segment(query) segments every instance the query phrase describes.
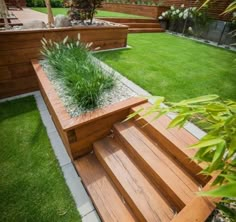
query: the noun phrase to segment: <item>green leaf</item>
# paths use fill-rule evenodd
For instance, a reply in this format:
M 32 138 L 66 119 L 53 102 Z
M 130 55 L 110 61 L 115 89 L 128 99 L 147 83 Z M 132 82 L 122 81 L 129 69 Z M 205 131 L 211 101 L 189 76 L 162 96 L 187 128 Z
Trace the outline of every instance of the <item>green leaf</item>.
M 175 127 L 180 124 L 185 120 L 185 115 L 179 115 L 173 119 L 168 126 L 168 128 L 172 128 Z
M 211 139 L 202 141 L 202 140 L 198 143 L 191 146 L 189 147 L 192 148 L 200 148 L 205 147 L 212 146 L 225 142 L 223 139 L 219 138 L 214 138 L 216 139 Z
M 121 122 L 125 122 L 133 118 L 137 115 L 142 111 L 145 109 L 143 108 L 138 109 L 136 112 L 135 112 L 129 115 L 128 116 L 126 119 Z
M 220 97 L 217 95 L 205 95 L 207 96 L 203 96 L 190 99 L 186 100 L 184 100 L 178 103 L 180 105 L 196 104 L 197 103 L 206 102 L 218 99 Z
M 217 169 L 217 168 L 222 162 L 222 158 L 225 152 L 226 147 L 225 144 L 226 144 L 224 140 L 223 142 L 217 144 L 213 159 L 212 160 L 211 164 L 209 168 L 209 172 L 211 172 Z
M 212 190 L 204 192 L 199 192 L 200 195 L 203 196 L 221 197 L 225 197 L 234 198 L 236 197 L 236 182 L 232 183 L 229 183 L 225 185 L 224 185 Z

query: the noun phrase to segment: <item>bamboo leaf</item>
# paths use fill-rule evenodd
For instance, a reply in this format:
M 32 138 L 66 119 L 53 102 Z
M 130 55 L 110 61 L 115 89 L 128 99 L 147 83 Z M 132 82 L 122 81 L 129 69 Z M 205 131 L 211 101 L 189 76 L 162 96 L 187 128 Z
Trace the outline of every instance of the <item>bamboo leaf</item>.
M 194 104 L 204 102 L 212 101 L 217 99 L 220 97 L 217 95 L 205 95 L 207 96 L 203 96 L 190 99 L 184 100 L 177 104 L 179 105 L 183 105 Z
M 202 196 L 206 196 L 219 197 L 224 197 L 235 198 L 236 196 L 236 182 L 232 183 L 230 183 L 217 188 L 209 191 L 203 192 L 198 193 Z
M 168 128 L 172 128 L 175 127 L 181 123 L 185 120 L 185 115 L 178 115 L 177 117 L 172 120 L 168 126 Z
M 198 143 L 191 146 L 189 147 L 194 148 L 200 148 L 204 147 L 213 146 L 219 144 L 226 141 L 222 140 L 224 139 L 218 138 L 214 138 L 216 139 L 212 139 L 201 141 Z

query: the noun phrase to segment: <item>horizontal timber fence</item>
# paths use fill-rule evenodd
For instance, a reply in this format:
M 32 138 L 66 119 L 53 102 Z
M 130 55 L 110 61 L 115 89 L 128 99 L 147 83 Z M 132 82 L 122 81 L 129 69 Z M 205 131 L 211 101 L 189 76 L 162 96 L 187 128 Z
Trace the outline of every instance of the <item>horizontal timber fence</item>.
M 163 1 L 157 0 L 130 0 L 129 3 L 122 3 L 121 4 L 119 0 L 109 0 L 104 2 L 103 5 L 103 9 L 105 10 L 114 11 L 133 14 L 153 17 L 154 16 L 151 16 L 149 11 L 154 11 L 156 10 L 152 8 L 158 8 L 167 7 L 167 8 L 173 5 L 173 6 L 180 7 L 183 3 L 185 7 L 199 7 L 206 1 L 204 0 L 198 0 L 200 1 L 192 0 L 161 0 Z M 211 18 L 219 20 L 228 21 L 231 19 L 231 15 L 224 15 L 222 14 L 226 7 L 233 1 L 229 0 L 225 0 L 223 1 L 213 1 L 209 5 L 209 14 Z M 142 14 L 138 13 L 143 6 L 143 12 Z M 127 8 L 133 8 L 132 10 L 130 9 L 128 10 Z M 136 7 L 136 12 L 135 10 Z
M 75 27 L 54 29 L 34 30 L 8 31 L 1 31 L 0 34 L 0 98 L 3 98 L 20 94 L 36 90 L 38 89 L 38 85 L 35 73 L 31 64 L 31 59 L 38 58 L 40 57 L 40 50 L 42 46 L 41 41 L 42 38 L 50 39 L 53 41 L 62 41 L 67 36 L 71 39 L 78 39 L 78 33 L 80 33 L 81 41 L 85 43 L 93 42 L 92 48 L 100 47 L 100 49 L 108 49 L 125 47 L 127 43 L 127 39 L 128 27 L 121 25 L 117 26 L 90 27 L 81 28 Z

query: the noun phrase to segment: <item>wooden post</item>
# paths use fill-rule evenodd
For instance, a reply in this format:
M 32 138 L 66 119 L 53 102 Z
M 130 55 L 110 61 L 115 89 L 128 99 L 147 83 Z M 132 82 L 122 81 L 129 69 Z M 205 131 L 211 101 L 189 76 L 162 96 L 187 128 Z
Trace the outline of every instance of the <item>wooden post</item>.
M 10 28 L 10 26 L 8 22 L 7 15 L 8 17 L 8 12 L 5 1 L 4 0 L 0 0 L 0 15 L 3 19 L 4 20 L 5 28 L 8 29 Z
M 53 13 L 51 7 L 50 0 L 45 0 L 46 8 L 47 6 L 48 20 L 48 26 L 51 27 L 52 27 L 53 24 L 54 26 L 54 20 Z

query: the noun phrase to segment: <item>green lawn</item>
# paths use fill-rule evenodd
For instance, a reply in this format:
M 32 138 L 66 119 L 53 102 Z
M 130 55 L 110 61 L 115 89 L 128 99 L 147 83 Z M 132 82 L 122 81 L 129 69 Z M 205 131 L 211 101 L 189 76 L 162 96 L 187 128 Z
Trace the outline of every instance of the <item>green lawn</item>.
M 154 95 L 164 96 L 169 101 L 177 101 L 188 98 L 193 97 L 210 94 L 217 94 L 226 99 L 232 99 L 236 100 L 236 63 L 232 61 L 236 58 L 236 53 L 203 44 L 190 40 L 164 33 L 158 34 L 130 34 L 128 37 L 128 44 L 132 47 L 131 49 L 99 53 L 95 55 L 128 78 Z
M 128 14 L 123 13 L 113 12 L 98 10 L 96 16 L 97 17 L 107 17 L 124 18 L 148 18 L 146 17 L 136 15 Z M 62 14 L 66 15 L 68 10 L 68 8 L 52 8 L 52 10 L 55 17 L 58 14 Z M 43 13 L 47 13 L 47 9 L 42 7 L 33 7 L 32 9 L 36 11 L 42 12 Z
M 24 98 L 8 102 L 0 103 L 0 138 L 1 144 L 0 167 L 0 221 L 9 222 L 62 222 L 72 222 L 81 221 L 80 217 L 65 181 L 57 161 L 53 152 L 44 126 L 43 125 L 33 97 Z

